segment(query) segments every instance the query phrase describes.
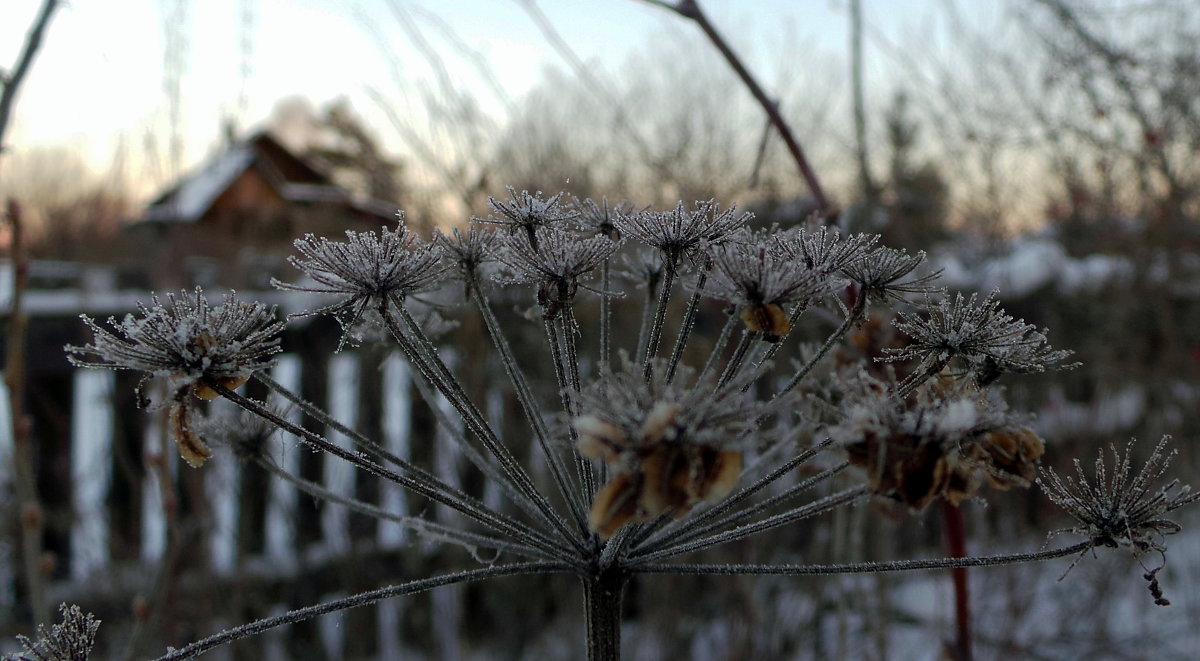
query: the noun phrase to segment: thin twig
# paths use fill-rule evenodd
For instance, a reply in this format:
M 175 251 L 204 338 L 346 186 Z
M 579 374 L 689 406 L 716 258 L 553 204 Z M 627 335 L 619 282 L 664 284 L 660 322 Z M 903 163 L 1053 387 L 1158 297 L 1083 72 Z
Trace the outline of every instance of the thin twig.
M 947 558 L 817 565 L 771 564 L 762 565 L 696 564 L 652 564 L 636 567 L 636 573 L 649 573 L 695 575 L 828 575 L 854 573 L 874 573 L 967 567 L 997 566 L 1053 559 L 1078 554 L 1093 548 L 1093 542 L 1087 541 L 1063 548 L 1037 552 L 960 558 Z
M 265 632 L 274 628 L 300 622 L 325 614 L 373 604 L 388 598 L 422 592 L 439 587 L 503 576 L 557 573 L 563 573 L 573 570 L 570 565 L 559 563 L 515 563 L 500 566 L 471 570 L 419 580 L 377 589 L 299 609 L 229 629 L 158 657 L 155 661 L 180 661 L 193 658 L 213 648 Z
M 820 215 L 828 221 L 835 221 L 832 206 L 808 160 L 785 119 L 760 85 L 709 20 L 701 8 L 697 0 L 678 0 L 674 4 L 655 0 L 642 0 L 651 4 L 669 9 L 695 22 L 702 30 L 726 60 L 765 112 L 784 141 L 811 193 Z

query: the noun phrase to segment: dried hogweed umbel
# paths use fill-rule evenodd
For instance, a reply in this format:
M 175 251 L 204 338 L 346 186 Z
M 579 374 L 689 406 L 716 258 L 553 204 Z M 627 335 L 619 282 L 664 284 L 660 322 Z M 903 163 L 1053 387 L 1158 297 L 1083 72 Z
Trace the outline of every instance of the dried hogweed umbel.
M 128 315 L 119 323 L 110 317 L 109 324 L 116 332 L 110 332 L 85 315 L 81 318 L 93 331 L 93 341 L 88 345 L 67 347 L 69 361 L 78 366 L 136 370 L 146 372 L 148 377 L 166 377 L 174 391 L 169 412 L 170 426 L 182 456 L 191 466 L 200 466 L 213 453 L 194 428 L 192 396 L 209 401 L 218 395 L 212 385 L 235 389 L 255 372 L 271 366 L 271 356 L 278 352 L 283 324 L 277 321 L 275 308 L 258 303 L 243 303 L 230 293 L 220 305 L 211 306 L 201 290 L 197 288 L 193 293 L 167 294 L 165 302 L 155 295 L 150 306 L 138 304 L 139 315 Z

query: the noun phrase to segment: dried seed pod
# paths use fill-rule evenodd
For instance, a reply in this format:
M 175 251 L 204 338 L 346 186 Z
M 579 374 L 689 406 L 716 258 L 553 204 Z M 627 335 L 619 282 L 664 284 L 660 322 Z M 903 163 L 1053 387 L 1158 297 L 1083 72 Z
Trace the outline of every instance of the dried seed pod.
M 620 450 L 628 446 L 629 442 L 620 428 L 611 423 L 591 415 L 577 416 L 572 423 L 579 436 L 576 447 L 580 454 L 589 459 L 602 459 L 606 461 L 611 461 L 615 459 Z
M 197 383 L 193 386 L 192 393 L 198 398 L 207 401 L 211 401 L 217 399 L 220 395 L 217 391 L 202 383 Z M 223 387 L 230 390 L 234 390 L 248 381 L 247 377 L 229 377 L 220 379 L 217 381 Z
M 767 303 L 769 304 L 751 305 L 743 307 L 740 315 L 747 329 L 753 332 L 763 332 L 763 339 L 769 342 L 777 342 L 792 331 L 792 327 L 787 314 L 779 304 Z
M 595 495 L 589 514 L 589 528 L 603 539 L 609 538 L 620 528 L 626 524 L 644 520 L 645 516 L 639 516 L 639 493 L 641 489 L 640 480 L 625 471 L 617 474 Z
M 181 394 L 175 398 L 168 410 L 168 419 L 170 430 L 180 452 L 181 457 L 193 468 L 200 468 L 212 455 L 212 450 L 199 435 L 192 422 L 190 400 Z

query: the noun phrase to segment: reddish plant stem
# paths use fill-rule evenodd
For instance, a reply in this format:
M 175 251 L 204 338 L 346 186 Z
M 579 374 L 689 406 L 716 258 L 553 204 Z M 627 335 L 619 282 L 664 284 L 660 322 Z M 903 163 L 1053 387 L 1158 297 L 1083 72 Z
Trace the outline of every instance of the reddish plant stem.
M 956 637 L 954 652 L 954 661 L 972 661 L 970 598 L 968 580 L 967 567 L 951 568 L 951 574 L 954 587 L 955 603 Z M 967 557 L 965 540 L 966 534 L 964 517 L 961 508 L 943 500 L 942 509 L 946 542 L 950 556 L 958 558 Z
M 7 217 L 10 228 L 10 251 L 13 274 L 13 284 L 7 331 L 7 351 L 5 361 L 5 382 L 8 392 L 13 444 L 13 459 L 12 464 L 15 480 L 15 494 L 19 507 L 19 518 L 24 576 L 34 624 L 50 621 L 50 611 L 45 595 L 45 582 L 42 567 L 44 511 L 37 494 L 36 456 L 31 431 L 32 424 L 25 410 L 26 373 L 25 350 L 27 319 L 23 307 L 23 300 L 28 282 L 29 265 L 20 205 L 13 198 L 7 201 Z

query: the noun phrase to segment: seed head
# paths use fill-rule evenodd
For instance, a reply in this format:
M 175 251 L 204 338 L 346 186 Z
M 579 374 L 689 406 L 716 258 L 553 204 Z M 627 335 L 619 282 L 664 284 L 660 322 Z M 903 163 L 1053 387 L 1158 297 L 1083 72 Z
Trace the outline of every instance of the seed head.
M 851 463 L 866 469 L 871 491 L 920 511 L 940 496 L 955 504 L 977 493 L 985 481 L 995 488 L 1027 487 L 1036 476 L 1036 463 L 1045 450 L 1042 440 L 1003 408 L 970 385 L 945 381 L 919 391 L 917 398 L 897 399 L 879 381 L 869 380 L 861 391 L 846 395 L 841 422 L 827 430 L 830 437 L 844 445 Z
M 860 286 L 864 295 L 883 301 L 888 299 L 903 300 L 906 294 L 927 294 L 933 290 L 930 284 L 940 277 L 940 271 L 905 280 L 925 262 L 927 255 L 922 251 L 910 256 L 906 251 L 883 247 L 879 247 L 846 265 L 840 273 Z
M 621 373 L 609 372 L 580 394 L 580 414 L 572 422 L 579 436 L 578 451 L 588 458 L 605 460 L 615 475 L 596 496 L 591 508 L 590 521 L 592 529 L 606 539 L 624 524 L 650 520 L 668 511 L 681 517 L 698 502 L 721 500 L 732 490 L 740 474 L 742 463 L 741 449 L 763 406 L 741 391 L 742 383 L 731 383 L 716 389 L 710 380 L 684 387 L 692 373 L 683 369 L 670 384 L 665 380 L 666 369 L 655 370 L 656 376 L 647 384 L 640 367 L 627 362 Z
M 518 194 L 513 188 L 508 187 L 509 200 L 499 200 L 492 197 L 488 197 L 488 203 L 495 213 L 485 218 L 472 218 L 476 222 L 497 224 L 505 226 L 514 231 L 521 231 L 532 237 L 535 230 L 572 220 L 577 217 L 577 212 L 561 206 L 560 201 L 564 194 L 560 192 L 549 198 L 542 200 L 540 191 L 533 194 L 523 190 Z
M 917 359 L 926 364 L 942 364 L 957 357 L 971 366 L 981 384 L 989 383 L 1005 372 L 1039 372 L 1069 356 L 1071 352 L 1051 349 L 1044 335 L 1034 327 L 1003 312 L 993 292 L 980 303 L 976 304 L 977 294 L 967 298 L 958 293 L 953 299 L 943 298 L 924 315 L 901 312 L 896 327 L 912 339 L 906 347 L 885 349 L 889 360 Z
M 169 377 L 178 388 L 191 388 L 197 396 L 210 400 L 216 395 L 201 382 L 210 379 L 228 387 L 237 387 L 254 372 L 270 366 L 271 356 L 279 351 L 279 336 L 284 324 L 276 321 L 276 309 L 259 303 L 240 303 L 232 293 L 225 296 L 223 303 L 211 307 L 200 288 L 191 293 L 181 292 L 178 297 L 168 293 L 164 301 L 154 295 L 149 306 L 138 303 L 138 315 L 128 314 L 119 324 L 113 317 L 107 321 L 116 333 L 103 328 L 88 316 L 80 317 L 93 331 L 93 342 L 83 346 L 67 346 L 68 358 L 72 364 L 85 367 L 139 370 L 156 377 Z
M 290 263 L 309 277 L 314 283 L 291 284 L 273 280 L 273 285 L 281 289 L 331 295 L 338 297 L 334 303 L 303 313 L 307 315 L 332 314 L 344 330 L 339 350 L 369 308 L 385 305 L 391 297 L 401 298 L 432 288 L 442 279 L 447 268 L 438 246 L 424 241 L 402 225 L 396 231 L 383 227 L 379 233 L 346 231 L 346 242 L 336 242 L 309 234 L 293 243 L 303 257 L 289 257 Z
M 37 640 L 31 640 L 24 636 L 18 636 L 17 639 L 24 650 L 4 655 L 1 661 L 87 661 L 95 644 L 95 638 L 101 622 L 92 613 L 84 614 L 79 606 L 63 604 L 58 607 L 63 621 L 48 628 L 43 624 L 37 626 Z
M 579 279 L 592 271 L 619 249 L 620 243 L 603 236 L 582 237 L 572 232 L 547 228 L 535 229 L 535 242 L 520 234 L 509 234 L 502 237 L 500 249 L 497 253 L 496 258 L 510 270 L 496 279 L 511 284 L 535 284 L 538 288 L 538 300 L 548 318 L 554 318 L 562 308 L 573 300 L 579 285 Z
M 749 213 L 736 214 L 736 207 L 719 210 L 717 205 L 711 201 L 697 203 L 694 209 L 689 212 L 681 201 L 673 210 L 657 212 L 649 210 L 616 219 L 617 228 L 622 232 L 662 252 L 669 267 L 677 266 L 684 257 L 694 258 L 711 246 L 724 242 L 745 225 L 754 215 Z
M 1153 569 L 1146 569 L 1144 576 L 1156 604 L 1164 606 L 1170 603 L 1163 595 L 1156 575 L 1165 566 L 1165 536 L 1181 532 L 1181 526 L 1163 516 L 1197 500 L 1200 494 L 1174 480 L 1156 488 L 1155 484 L 1165 473 L 1176 451 L 1164 452 L 1170 437 L 1164 435 L 1136 475 L 1132 474 L 1132 439 L 1127 446 L 1123 456 L 1114 445 L 1110 446 L 1113 462 L 1111 471 L 1105 466 L 1103 452 L 1096 458 L 1094 480 L 1089 480 L 1077 458 L 1074 462 L 1077 476 L 1060 477 L 1053 469 L 1044 469 L 1036 481 L 1050 499 L 1078 522 L 1076 526 L 1059 532 L 1070 532 L 1086 536 L 1092 548 L 1100 546 L 1129 549 L 1139 561 L 1146 552 L 1157 551 L 1164 563 Z
M 829 277 L 781 254 L 769 244 L 731 244 L 716 247 L 712 252 L 713 268 L 712 275 L 705 288 L 705 293 L 714 298 L 739 306 L 749 329 L 764 332 L 768 339 L 777 339 L 791 331 L 790 326 L 781 305 L 807 302 L 830 293 L 833 289 L 833 283 Z

